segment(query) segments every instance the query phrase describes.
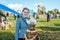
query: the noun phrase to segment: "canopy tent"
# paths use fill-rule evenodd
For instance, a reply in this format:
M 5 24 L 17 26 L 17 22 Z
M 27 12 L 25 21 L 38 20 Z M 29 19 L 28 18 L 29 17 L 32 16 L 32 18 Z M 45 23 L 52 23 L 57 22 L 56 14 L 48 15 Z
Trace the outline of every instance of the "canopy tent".
M 4 5 L 0 4 L 0 10 L 3 10 L 11 12 L 14 14 L 16 14 L 20 16 L 21 16 L 23 15 L 19 13 L 12 9 L 11 9 Z
M 0 10 L 3 10 L 8 11 L 13 13 L 11 14 L 16 14 L 20 16 L 22 16 L 22 14 L 6 6 L 2 4 L 0 4 Z M 37 13 L 32 10 L 30 10 L 30 15 L 33 15 Z

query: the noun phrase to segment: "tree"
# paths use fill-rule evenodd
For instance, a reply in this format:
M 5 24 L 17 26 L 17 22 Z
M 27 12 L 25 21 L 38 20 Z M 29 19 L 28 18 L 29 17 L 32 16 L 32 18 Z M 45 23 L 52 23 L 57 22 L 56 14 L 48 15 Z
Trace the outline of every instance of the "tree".
M 45 11 L 46 8 L 44 6 L 40 5 L 38 5 L 38 12 L 39 14 L 43 14 L 46 13 L 46 9 Z
M 54 9 L 54 14 L 59 14 L 59 9 Z
M 48 12 L 48 13 L 53 14 L 55 13 L 51 10 L 49 11 Z

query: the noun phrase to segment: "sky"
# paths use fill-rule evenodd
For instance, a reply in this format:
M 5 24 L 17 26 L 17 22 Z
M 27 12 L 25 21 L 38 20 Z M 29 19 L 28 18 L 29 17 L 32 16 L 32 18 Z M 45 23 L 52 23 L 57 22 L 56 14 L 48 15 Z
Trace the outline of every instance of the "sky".
M 35 11 L 36 13 L 38 8 L 38 6 L 37 8 L 38 4 L 42 4 L 42 6 L 45 6 L 46 10 L 46 11 L 55 9 L 55 8 L 60 10 L 60 0 L 0 0 L 0 4 L 2 4 L 8 6 L 8 7 L 13 9 L 16 10 L 21 9 L 21 10 L 25 7 L 29 8 L 30 9 Z

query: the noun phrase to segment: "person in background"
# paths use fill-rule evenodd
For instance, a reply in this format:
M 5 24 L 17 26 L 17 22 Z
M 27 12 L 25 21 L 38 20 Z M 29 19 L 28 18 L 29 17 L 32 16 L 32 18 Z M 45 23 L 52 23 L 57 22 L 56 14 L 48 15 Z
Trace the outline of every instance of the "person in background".
M 26 22 L 30 19 L 29 16 L 29 9 L 27 8 L 23 8 L 22 12 L 23 16 L 22 17 L 17 19 L 16 24 L 16 31 L 15 36 L 15 40 L 25 40 L 24 35 L 25 34 L 27 29 L 30 29 L 30 27 L 28 23 Z
M 36 14 L 36 19 L 39 19 L 39 14 Z
M 9 13 L 7 12 L 6 16 L 6 20 L 9 21 Z
M 2 17 L 2 15 L 0 15 L 0 30 L 3 30 L 5 25 L 4 24 Z
M 50 22 L 50 15 L 51 14 L 47 13 L 47 22 Z
M 14 14 L 14 20 L 16 20 L 16 16 L 18 15 Z

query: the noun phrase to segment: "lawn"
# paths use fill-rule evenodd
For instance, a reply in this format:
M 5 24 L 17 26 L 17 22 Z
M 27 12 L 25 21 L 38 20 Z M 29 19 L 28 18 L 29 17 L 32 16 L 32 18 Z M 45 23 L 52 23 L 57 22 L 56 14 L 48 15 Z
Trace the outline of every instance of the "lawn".
M 60 19 L 56 18 L 58 19 L 51 19 L 51 21 L 49 22 L 46 21 L 46 18 L 39 18 L 41 19 L 36 19 L 37 21 L 36 29 L 39 31 L 39 36 L 40 40 L 60 40 L 59 36 L 60 38 Z M 11 28 L 8 30 L 0 30 L 0 40 L 15 40 L 15 30 L 16 20 L 13 20 L 15 19 L 11 16 L 10 15 L 10 20 L 12 23 L 12 28 Z
M 57 31 L 60 31 L 60 19 L 59 18 L 53 19 L 52 18 L 50 22 L 48 22 L 47 23 L 46 18 L 39 18 L 41 19 L 37 19 L 37 23 L 36 28 L 41 29 L 48 31 L 50 30 L 51 31 L 55 31 L 53 30 Z

